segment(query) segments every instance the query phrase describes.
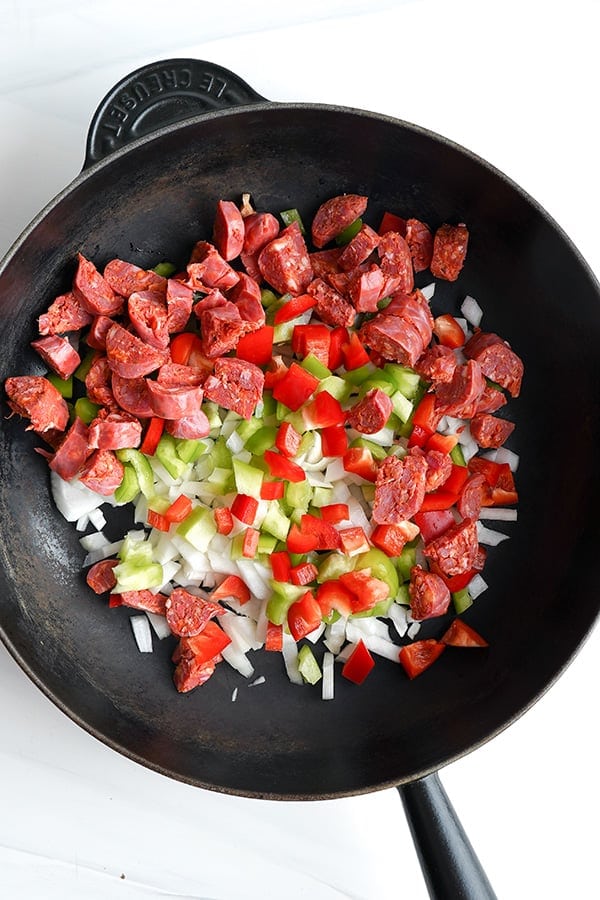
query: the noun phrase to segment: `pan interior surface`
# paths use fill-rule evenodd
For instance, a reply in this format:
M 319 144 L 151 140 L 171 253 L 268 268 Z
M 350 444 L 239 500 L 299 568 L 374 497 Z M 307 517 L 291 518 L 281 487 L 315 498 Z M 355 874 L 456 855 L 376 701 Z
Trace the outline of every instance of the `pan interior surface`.
M 36 320 L 55 296 L 70 287 L 78 251 L 101 267 L 116 256 L 148 268 L 165 259 L 183 267 L 196 240 L 210 237 L 216 201 L 250 192 L 257 209 L 274 211 L 297 207 L 308 222 L 323 199 L 345 192 L 369 195 L 366 221 L 376 228 L 385 209 L 436 225 L 465 221 L 471 232 L 466 265 L 457 283 L 438 283 L 432 303 L 433 313 L 456 312 L 466 293 L 475 297 L 484 309 L 483 327 L 506 338 L 526 364 L 522 394 L 506 411 L 518 426 L 508 446 L 520 454 L 518 522 L 510 525 L 511 540 L 490 551 L 484 575 L 489 587 L 464 617 L 490 641 L 489 649 L 471 652 L 449 650 L 424 676 L 410 683 L 399 666 L 382 659 L 361 688 L 336 675 L 336 700 L 323 703 L 319 689 L 290 685 L 278 654 L 254 654 L 255 672 L 267 681 L 248 692 L 245 681 L 224 663 L 204 687 L 179 696 L 172 685 L 171 640 L 156 641 L 154 654 L 137 653 L 125 609 L 110 609 L 85 586 L 79 536 L 52 506 L 46 462 L 33 448 L 42 444 L 16 416 L 5 420 L 0 435 L 0 625 L 2 638 L 19 663 L 58 706 L 96 737 L 141 763 L 180 780 L 221 791 L 277 798 L 335 797 L 380 788 L 430 772 L 487 740 L 530 706 L 563 670 L 592 626 L 598 611 L 597 579 L 590 563 L 599 538 L 598 422 L 600 321 L 598 285 L 573 246 L 546 214 L 518 188 L 476 157 L 437 136 L 384 117 L 333 108 L 297 105 L 258 106 L 196 120 L 165 131 L 92 168 L 47 209 L 7 259 L 0 275 L 1 378 L 44 371 L 29 344 L 37 335 Z M 419 636 L 440 637 L 450 617 L 425 623 Z M 572 427 L 567 438 L 559 432 L 567 411 Z

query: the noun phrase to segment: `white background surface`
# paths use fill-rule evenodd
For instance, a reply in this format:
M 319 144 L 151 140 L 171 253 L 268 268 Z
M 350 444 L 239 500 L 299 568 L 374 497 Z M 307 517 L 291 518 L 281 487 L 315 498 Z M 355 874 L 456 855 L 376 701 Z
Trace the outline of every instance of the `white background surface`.
M 303 0 L 302 4 L 232 2 L 60 2 L 0 0 L 0 252 L 4 252 L 38 210 L 79 172 L 88 122 L 97 102 L 120 77 L 149 60 L 190 55 L 228 66 L 269 99 L 341 103 L 391 114 L 441 132 L 491 161 L 539 200 L 570 235 L 596 273 L 600 274 L 598 146 L 595 138 L 598 80 L 597 52 L 600 12 L 597 2 L 485 2 L 417 0 L 410 2 Z M 221 796 L 172 782 L 122 758 L 73 725 L 29 682 L 4 649 L 0 650 L 0 895 L 19 900 L 103 900 L 107 898 L 179 897 L 257 900 L 262 897 L 375 900 L 427 896 L 396 792 L 310 804 L 274 803 Z M 598 719 L 597 708 L 599 634 L 595 632 L 565 675 L 527 715 L 494 741 L 444 770 L 441 776 L 500 898 L 597 898 Z M 565 617 L 576 598 L 565 597 Z

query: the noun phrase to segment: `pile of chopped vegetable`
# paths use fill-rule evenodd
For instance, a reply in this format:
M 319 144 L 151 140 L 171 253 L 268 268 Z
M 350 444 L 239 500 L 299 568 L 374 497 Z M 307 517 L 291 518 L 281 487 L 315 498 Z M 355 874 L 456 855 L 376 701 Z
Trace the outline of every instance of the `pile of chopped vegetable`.
M 111 260 L 101 272 L 81 254 L 72 290 L 56 298 L 39 320 L 40 337 L 32 343 L 51 370 L 46 377 L 29 375 L 8 378 L 5 387 L 11 410 L 30 419 L 30 428 L 46 440 L 53 496 L 59 511 L 83 533 L 88 586 L 111 605 L 136 609 L 130 620 L 139 651 L 151 652 L 153 639 L 176 636 L 174 684 L 183 693 L 204 683 L 222 661 L 252 680 L 257 650 L 278 653 L 292 683 L 320 684 L 323 699 L 333 699 L 335 662 L 345 678 L 360 685 L 381 656 L 400 664 L 411 680 L 430 666 L 447 647 L 486 647 L 487 643 L 462 616 L 487 586 L 482 576 L 488 548 L 509 537 L 484 523 L 515 520 L 517 455 L 503 446 L 515 426 L 495 413 L 521 391 L 522 361 L 500 336 L 481 330 L 482 309 L 473 297 L 463 297 L 460 316 L 430 312 L 437 278 L 455 282 L 463 268 L 469 236 L 466 226 L 443 223 L 433 232 L 426 223 L 387 212 L 375 230 L 363 221 L 368 198 L 344 194 L 322 203 L 307 230 L 297 209 L 274 214 L 254 210 L 246 194 L 241 204 L 219 201 L 211 241 L 198 240 L 183 272 L 166 262 L 149 271 L 122 260 Z M 104 537 L 108 509 L 130 505 L 134 510 L 132 528 L 116 543 Z M 421 621 L 440 617 L 440 639 L 417 638 Z M 414 287 L 419 272 L 427 286 Z

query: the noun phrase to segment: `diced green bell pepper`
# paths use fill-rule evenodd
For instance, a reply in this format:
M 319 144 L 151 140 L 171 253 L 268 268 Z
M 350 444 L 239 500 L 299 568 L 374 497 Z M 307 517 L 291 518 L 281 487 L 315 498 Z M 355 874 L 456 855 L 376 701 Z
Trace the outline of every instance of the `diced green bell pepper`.
M 63 379 L 54 372 L 49 372 L 46 377 L 65 399 L 71 399 L 73 395 L 73 375 L 66 379 Z
M 410 572 L 412 568 L 416 563 L 416 548 L 406 545 L 403 549 L 399 557 L 397 557 L 395 563 L 398 574 L 401 581 L 406 582 L 410 580 Z
M 159 441 L 154 455 L 163 466 L 172 478 L 176 479 L 181 478 L 188 465 L 177 455 L 176 439 L 167 432 L 163 432 Z
M 130 463 L 134 469 L 138 480 L 139 488 L 143 495 L 147 498 L 153 497 L 154 491 L 154 475 L 150 464 L 146 456 L 136 449 L 120 449 L 115 451 L 117 458 L 124 463 Z
M 156 265 L 153 269 L 154 273 L 158 275 L 166 278 L 170 278 L 177 271 L 177 267 L 173 263 L 166 261 L 162 261 Z
M 115 501 L 121 505 L 132 502 L 140 491 L 138 479 L 134 467 L 129 463 L 123 463 L 123 478 L 119 486 L 115 491 Z
M 317 357 L 312 354 L 308 354 L 302 361 L 300 364 L 302 368 L 309 372 L 319 379 L 324 379 L 329 377 L 332 375 L 331 370 L 320 361 Z
M 89 425 L 97 415 L 100 408 L 100 406 L 92 402 L 86 397 L 80 397 L 75 401 L 74 408 L 74 414 L 86 424 Z
M 362 570 L 370 567 L 372 577 L 376 578 L 386 583 L 389 589 L 389 597 L 393 601 L 397 594 L 399 586 L 398 574 L 396 568 L 390 558 L 382 551 L 377 548 L 373 548 L 363 554 L 359 554 L 356 558 L 355 570 Z
M 280 501 L 269 501 L 267 512 L 261 524 L 261 531 L 274 536 L 277 540 L 284 541 L 286 540 L 290 527 L 290 520 L 285 514 L 279 502 Z
M 259 499 L 264 475 L 263 471 L 235 457 L 232 461 L 235 486 L 238 493 L 243 494 Z
M 356 557 L 349 557 L 344 554 L 340 553 L 334 551 L 324 558 L 318 567 L 317 583 L 323 583 L 330 580 L 336 580 L 341 575 L 353 570 L 355 566 Z
M 303 644 L 298 653 L 298 668 L 303 679 L 306 683 L 315 684 L 322 678 L 322 674 L 320 668 L 312 650 L 308 644 Z
M 452 593 L 452 599 L 455 611 L 458 614 L 462 613 L 474 603 L 469 593 L 468 588 L 464 588 L 459 591 Z
M 280 216 L 285 226 L 288 226 L 294 222 L 298 223 L 302 235 L 307 234 L 301 217 L 299 211 L 295 208 L 285 210 L 280 212 Z
M 456 444 L 450 452 L 450 456 L 452 460 L 455 465 L 466 466 L 466 462 L 464 456 L 462 448 L 460 444 Z
M 190 513 L 183 522 L 180 523 L 177 528 L 177 533 L 183 537 L 196 549 L 201 552 L 205 552 L 217 531 L 212 510 L 203 506 L 197 506 Z
M 247 438 L 245 447 L 251 454 L 261 455 L 268 449 L 274 446 L 277 433 L 277 426 L 262 426 Z
M 357 219 L 341 231 L 335 238 L 335 243 L 339 246 L 347 245 L 351 240 L 360 230 L 362 226 L 362 218 L 357 218 Z
M 306 588 L 302 586 L 298 586 L 273 580 L 271 581 L 272 593 L 267 603 L 266 612 L 267 617 L 273 624 L 282 625 L 286 622 L 288 610 L 292 604 L 297 600 L 306 592 Z

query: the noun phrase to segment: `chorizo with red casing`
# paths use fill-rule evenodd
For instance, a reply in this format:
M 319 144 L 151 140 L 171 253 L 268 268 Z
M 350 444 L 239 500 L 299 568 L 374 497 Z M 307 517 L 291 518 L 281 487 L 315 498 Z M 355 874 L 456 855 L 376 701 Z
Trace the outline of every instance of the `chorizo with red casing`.
M 66 338 L 58 335 L 48 335 L 31 342 L 32 346 L 51 369 L 63 379 L 68 379 L 78 367 L 81 361 L 79 355 Z
M 311 227 L 312 240 L 315 247 L 320 249 L 336 237 L 364 213 L 369 199 L 365 196 L 354 194 L 343 194 L 325 201 L 318 209 L 313 219 Z
M 469 233 L 467 228 L 463 223 L 455 226 L 445 223 L 438 228 L 434 236 L 433 245 L 433 251 L 430 266 L 430 271 L 434 277 L 450 281 L 455 281 L 460 273 L 466 257 Z
M 411 568 L 409 588 L 410 605 L 412 617 L 416 622 L 443 615 L 447 612 L 451 597 L 449 589 L 441 577 L 437 574 L 425 571 L 422 567 L 417 565 Z
M 383 429 L 393 410 L 393 405 L 389 396 L 379 388 L 374 388 L 366 393 L 364 397 L 348 410 L 347 417 L 348 424 L 356 430 L 364 434 L 373 434 Z
M 236 258 L 241 253 L 244 243 L 245 231 L 244 220 L 238 207 L 232 201 L 218 200 L 214 224 L 213 239 L 219 254 L 228 262 Z
M 40 434 L 56 431 L 63 431 L 68 423 L 69 411 L 66 402 L 55 386 L 42 376 L 15 376 L 7 379 L 5 383 L 5 390 L 8 397 L 8 404 L 13 411 L 19 415 L 30 419 L 30 428 Z
M 149 345 L 117 323 L 114 323 L 107 333 L 106 338 L 106 349 L 107 357 L 111 370 L 124 378 L 135 378 L 146 375 L 158 368 L 168 359 L 168 351 L 158 349 Z
M 73 293 L 84 309 L 92 315 L 99 315 L 114 316 L 122 310 L 123 298 L 113 290 L 96 268 L 94 264 L 79 253 L 78 258 L 78 265 L 73 284 Z

